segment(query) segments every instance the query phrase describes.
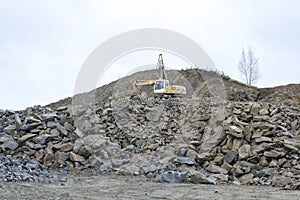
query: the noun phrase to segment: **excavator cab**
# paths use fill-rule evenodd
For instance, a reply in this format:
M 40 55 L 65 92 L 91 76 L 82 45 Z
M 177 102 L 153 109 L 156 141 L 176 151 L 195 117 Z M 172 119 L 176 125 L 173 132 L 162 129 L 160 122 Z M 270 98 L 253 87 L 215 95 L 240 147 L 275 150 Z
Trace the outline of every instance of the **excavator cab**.
M 154 93 L 164 93 L 165 91 L 165 89 L 168 85 L 169 87 L 169 81 L 167 80 L 156 80 L 154 86 Z

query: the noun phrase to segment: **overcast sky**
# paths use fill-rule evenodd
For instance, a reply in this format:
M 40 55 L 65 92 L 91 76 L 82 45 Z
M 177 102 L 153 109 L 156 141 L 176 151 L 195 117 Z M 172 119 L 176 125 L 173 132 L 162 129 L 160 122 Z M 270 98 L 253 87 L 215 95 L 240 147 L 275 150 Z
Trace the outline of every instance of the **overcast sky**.
M 259 60 L 262 76 L 256 86 L 263 87 L 269 87 L 291 83 L 300 83 L 300 61 L 299 57 L 300 47 L 300 1 L 296 0 L 197 0 L 193 1 L 185 0 L 178 1 L 172 0 L 118 0 L 96 1 L 77 0 L 0 0 L 0 87 L 1 91 L 0 108 L 5 109 L 25 109 L 26 107 L 40 104 L 44 105 L 72 95 L 76 77 L 83 62 L 93 50 L 103 42 L 120 33 L 141 28 L 159 28 L 172 30 L 183 34 L 201 45 L 214 62 L 219 71 L 223 71 L 231 77 L 238 80 L 242 80 L 237 69 L 242 47 L 251 46 Z M 157 52 L 148 52 L 145 61 L 141 61 L 139 53 L 129 55 L 112 65 L 103 83 L 127 74 L 123 71 L 120 75 L 118 68 L 128 66 L 132 61 L 132 66 L 147 64 L 156 64 L 157 58 Z M 174 66 L 185 65 L 168 54 L 164 61 Z M 185 68 L 189 66 L 179 66 Z

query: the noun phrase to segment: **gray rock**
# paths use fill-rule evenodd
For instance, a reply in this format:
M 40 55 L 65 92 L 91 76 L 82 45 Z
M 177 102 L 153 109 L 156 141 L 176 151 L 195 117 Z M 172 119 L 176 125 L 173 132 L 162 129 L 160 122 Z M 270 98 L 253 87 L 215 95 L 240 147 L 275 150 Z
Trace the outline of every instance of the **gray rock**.
M 231 125 L 233 126 L 229 126 L 229 130 L 237 133 L 242 133 L 243 130 L 242 129 L 237 127 L 238 126 Z
M 29 124 L 34 123 L 39 123 L 42 121 L 38 119 L 37 119 L 32 116 L 29 116 L 25 118 L 24 123 L 24 124 L 28 124 L 27 123 Z
M 213 158 L 213 155 L 211 153 L 205 152 L 204 153 L 198 154 L 197 157 L 197 162 L 200 163 L 205 163 L 203 162 L 208 161 Z
M 60 136 L 60 134 L 58 130 L 54 128 L 55 129 L 51 129 L 50 134 L 52 137 L 56 137 Z
M 56 109 L 58 111 L 62 111 L 67 110 L 68 107 L 66 106 L 61 106 Z
M 84 157 L 81 156 L 73 152 L 70 152 L 69 156 L 70 154 L 70 160 L 73 161 L 83 163 L 85 161 Z
M 65 121 L 64 126 L 66 129 L 67 130 L 70 132 L 72 132 L 76 129 L 68 122 L 66 122 Z
M 76 135 L 80 138 L 83 138 L 84 136 L 84 135 L 80 129 L 76 128 L 76 130 L 74 131 Z
M 18 141 L 20 143 L 21 143 L 31 138 L 36 136 L 36 134 L 32 134 L 31 133 L 27 134 L 22 136 L 23 137 L 18 138 L 17 142 Z
M 46 145 L 38 144 L 34 144 L 33 146 L 33 150 L 34 149 L 38 150 L 44 148 L 45 146 Z
M 186 153 L 186 157 L 188 157 L 192 159 L 193 162 L 194 160 L 194 163 L 196 158 L 197 160 L 197 156 L 198 154 L 195 150 L 189 149 Z M 187 164 L 190 165 L 193 165 L 190 161 L 188 162 L 192 164 L 185 163 Z
M 63 165 L 65 164 L 65 162 L 69 157 L 69 153 L 67 153 L 58 151 L 55 153 L 55 157 L 58 164 Z
M 261 137 L 256 138 L 255 141 L 257 143 L 268 142 L 272 142 L 272 139 L 268 137 L 261 136 Z
M 284 187 L 290 184 L 292 184 L 292 179 L 290 177 L 282 176 L 277 176 L 279 177 L 275 177 L 273 183 L 274 186 L 279 187 Z
M 238 133 L 235 131 L 226 131 L 226 134 L 230 135 L 236 138 L 243 138 L 243 134 L 242 133 Z
M 50 128 L 56 128 L 59 124 L 58 123 L 53 121 L 49 121 L 48 123 L 47 121 L 47 127 Z
M 44 117 L 43 121 L 54 121 L 54 119 L 58 118 L 57 114 L 55 113 L 46 113 L 41 115 L 42 117 L 43 119 Z
M 198 171 L 196 171 L 189 175 L 191 179 L 192 183 L 201 184 L 211 184 L 216 185 L 216 180 L 214 178 L 208 177 L 202 173 Z
M 250 113 L 253 115 L 258 115 L 260 110 L 261 110 L 261 105 L 259 103 L 255 102 L 252 104 L 252 105 Z
M 146 92 L 142 92 L 140 96 L 141 96 L 141 100 L 144 102 L 147 102 L 147 97 L 148 99 L 147 94 Z
M 73 151 L 76 153 L 78 153 L 81 147 L 83 146 L 84 142 L 80 137 L 79 139 L 77 139 L 74 143 Z
M 178 157 L 174 159 L 175 164 L 176 163 L 190 165 L 195 165 L 195 162 L 193 158 L 187 157 Z
M 227 174 L 228 172 L 228 171 L 218 166 L 211 164 L 207 167 L 207 171 L 212 172 L 210 173 L 223 174 Z
M 124 164 L 126 165 L 122 165 L 120 168 L 121 172 L 125 175 L 140 175 L 140 168 L 137 166 L 133 164 Z
M 104 135 L 87 135 L 87 136 L 83 138 L 84 144 L 89 146 L 93 149 L 99 149 L 97 150 L 104 148 L 108 143 L 108 139 L 104 137 L 102 136 Z
M 90 161 L 89 164 L 89 166 L 95 169 L 99 169 L 100 167 L 103 163 L 102 159 L 101 159 L 97 157 L 93 156 Z
M 284 142 L 284 144 L 290 145 L 299 149 L 300 149 L 300 140 L 298 139 L 285 139 Z
M 74 146 L 73 143 L 69 142 L 67 143 L 62 144 L 59 148 L 60 151 L 64 152 L 68 152 L 72 150 Z
M 186 177 L 188 173 L 188 171 L 179 172 L 173 171 L 167 171 L 163 173 L 157 176 L 159 177 L 155 178 L 157 179 L 157 181 L 161 182 L 176 183 L 180 183 L 184 182 Z
M 239 180 L 241 184 L 250 184 L 254 181 L 253 180 L 254 175 L 251 173 L 247 173 L 249 174 L 246 174 L 240 177 Z
M 152 163 L 151 164 L 149 163 L 146 165 L 141 167 L 144 173 L 144 174 L 148 174 L 149 173 L 154 172 L 158 169 L 157 166 Z
M 5 133 L 9 134 L 13 133 L 16 129 L 16 125 L 9 125 L 7 126 L 3 129 Z
M 113 159 L 111 160 L 112 166 L 112 167 L 116 168 L 120 167 L 123 163 L 123 161 L 119 159 Z
M 156 108 L 151 111 L 152 112 L 147 113 L 147 118 L 150 120 L 148 121 L 154 122 L 158 122 L 162 114 L 161 111 L 162 113 L 161 109 L 157 108 Z
M 243 160 L 249 158 L 249 157 L 251 153 L 251 146 L 248 144 L 244 144 L 240 147 L 239 152 L 239 159 Z
M 53 113 L 47 113 L 41 114 L 42 117 L 48 119 L 50 119 L 55 120 L 53 119 L 58 118 L 57 114 L 55 112 Z
M 15 150 L 17 149 L 19 145 L 16 141 L 12 140 L 10 140 L 3 142 L 3 144 L 1 146 L 1 148 L 5 151 L 6 149 L 11 150 Z
M 19 116 L 20 115 L 16 113 L 15 116 L 15 121 L 16 127 L 18 130 L 21 129 L 22 125 L 22 122 Z
M 259 115 L 268 115 L 269 113 L 270 112 L 266 109 L 264 108 L 259 111 Z
M 282 151 L 270 150 L 272 151 L 268 151 L 264 152 L 264 156 L 271 158 L 276 158 L 283 157 L 286 153 Z
M 92 153 L 92 149 L 88 146 L 82 146 L 79 151 L 79 155 L 83 156 L 84 157 L 89 157 Z
M 229 151 L 224 157 L 224 158 L 227 163 L 232 164 L 233 162 L 237 157 L 238 153 L 237 152 Z
M 43 124 L 41 123 L 43 122 L 34 122 L 36 123 L 32 123 L 23 125 L 23 128 L 26 130 L 31 130 Z
M 64 126 L 60 125 L 58 125 L 56 129 L 62 134 L 62 136 L 66 137 L 67 135 L 68 137 L 68 133 Z
M 47 134 L 44 134 L 37 136 L 32 139 L 35 143 L 42 144 L 42 145 L 47 143 L 52 137 L 51 135 Z
M 47 167 L 52 166 L 50 165 L 54 165 L 53 164 L 56 159 L 55 154 L 52 153 L 54 152 L 49 151 L 48 150 L 45 154 L 43 165 Z

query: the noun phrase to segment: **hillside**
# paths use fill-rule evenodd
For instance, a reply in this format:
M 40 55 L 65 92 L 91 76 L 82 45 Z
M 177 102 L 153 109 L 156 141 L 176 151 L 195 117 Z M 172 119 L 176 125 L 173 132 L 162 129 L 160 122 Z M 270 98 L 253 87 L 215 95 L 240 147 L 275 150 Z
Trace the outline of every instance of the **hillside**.
M 255 102 L 262 101 L 266 101 L 270 103 L 300 106 L 300 84 L 292 84 L 268 88 L 259 88 L 247 85 L 232 79 L 228 76 L 220 75 L 215 72 L 211 72 L 199 69 L 178 70 L 167 71 L 168 77 L 171 81 L 172 84 L 183 85 L 187 87 L 188 95 L 200 97 L 209 95 L 209 92 L 206 87 L 207 81 L 202 78 L 203 76 L 208 77 L 217 77 L 222 79 L 226 93 L 226 99 L 230 101 L 251 101 Z M 131 90 L 131 83 L 135 80 L 141 80 L 156 79 L 157 75 L 156 70 L 150 70 L 148 71 L 138 72 L 120 79 L 111 83 L 98 88 L 94 91 L 96 99 L 100 103 L 114 94 Z M 48 106 L 55 108 L 62 106 L 70 105 L 72 101 L 71 98 L 67 98 L 50 104 Z M 149 95 L 153 95 L 152 88 L 151 86 L 144 86 L 140 91 L 146 91 Z M 85 95 L 87 99 L 88 94 Z

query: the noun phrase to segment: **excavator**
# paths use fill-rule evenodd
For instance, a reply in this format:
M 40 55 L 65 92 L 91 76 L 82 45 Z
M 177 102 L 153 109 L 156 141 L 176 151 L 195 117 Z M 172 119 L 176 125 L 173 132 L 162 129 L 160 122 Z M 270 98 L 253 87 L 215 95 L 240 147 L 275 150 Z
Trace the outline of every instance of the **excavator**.
M 154 80 L 137 80 L 133 81 L 132 86 L 133 90 L 136 91 L 138 86 L 153 85 L 153 90 L 155 95 L 186 95 L 186 87 L 178 85 L 170 85 L 170 81 L 167 78 L 167 76 L 165 70 L 162 54 L 159 54 L 158 62 L 157 64 L 158 74 L 158 79 Z

